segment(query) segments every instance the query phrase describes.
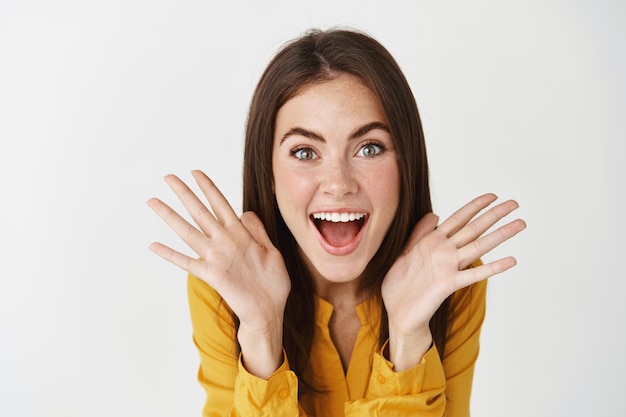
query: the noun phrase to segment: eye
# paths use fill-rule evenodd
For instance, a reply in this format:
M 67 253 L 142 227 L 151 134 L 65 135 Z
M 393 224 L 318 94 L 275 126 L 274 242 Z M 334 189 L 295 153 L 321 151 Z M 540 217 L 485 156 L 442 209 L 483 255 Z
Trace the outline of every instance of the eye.
M 310 148 L 306 147 L 302 147 L 304 148 L 299 148 L 292 151 L 292 153 L 297 159 L 305 161 L 311 160 L 317 158 L 317 156 L 314 151 Z
M 358 152 L 357 151 L 357 156 L 366 157 L 372 157 L 377 155 L 383 152 L 384 148 L 383 146 L 371 143 L 369 143 L 360 148 Z

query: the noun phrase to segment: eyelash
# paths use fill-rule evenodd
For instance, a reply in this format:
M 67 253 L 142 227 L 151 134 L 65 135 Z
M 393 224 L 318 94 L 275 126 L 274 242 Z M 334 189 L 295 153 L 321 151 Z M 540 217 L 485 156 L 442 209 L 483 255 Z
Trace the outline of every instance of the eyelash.
M 357 156 L 368 158 L 371 158 L 379 155 L 386 151 L 386 146 L 378 142 L 371 142 L 367 142 L 362 145 L 357 152 Z M 319 157 L 315 151 L 311 147 L 305 146 L 297 147 L 290 151 L 291 155 L 300 161 L 309 161 L 315 159 Z M 364 155 L 358 155 L 367 147 L 373 147 L 377 148 L 377 152 L 373 155 L 368 156 Z M 307 151 L 311 153 L 311 158 L 307 159 L 297 155 L 303 151 Z
M 303 146 L 295 148 L 291 151 L 291 155 L 293 156 L 300 161 L 309 161 L 317 158 L 318 156 L 315 151 L 311 148 L 307 146 Z M 303 151 L 307 151 L 309 152 L 313 155 L 310 159 L 305 159 L 298 156 L 298 154 Z
M 367 142 L 362 145 L 359 149 L 357 153 L 357 155 L 361 153 L 366 147 L 373 147 L 378 148 L 378 151 L 373 155 L 368 156 L 364 155 L 360 155 L 360 156 L 369 158 L 377 156 L 385 152 L 386 148 L 384 145 L 378 142 L 372 142 L 374 141 L 370 142 Z

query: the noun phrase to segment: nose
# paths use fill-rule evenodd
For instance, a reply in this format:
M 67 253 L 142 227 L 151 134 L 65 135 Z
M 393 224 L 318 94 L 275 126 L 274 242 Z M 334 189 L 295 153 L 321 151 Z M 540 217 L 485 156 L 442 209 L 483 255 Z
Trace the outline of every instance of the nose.
M 322 179 L 321 188 L 324 193 L 331 195 L 334 197 L 342 197 L 348 194 L 356 193 L 358 190 L 358 184 L 353 169 L 348 162 L 342 161 L 337 161 L 325 167 L 323 181 Z

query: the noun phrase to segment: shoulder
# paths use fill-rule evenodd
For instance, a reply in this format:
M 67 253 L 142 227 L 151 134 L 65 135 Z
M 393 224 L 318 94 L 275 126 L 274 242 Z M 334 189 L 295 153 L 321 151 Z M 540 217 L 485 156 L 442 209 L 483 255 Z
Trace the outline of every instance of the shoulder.
M 483 280 L 455 292 L 452 296 L 451 300 L 452 312 L 455 313 L 459 313 L 464 310 L 484 303 L 486 294 L 487 280 Z M 467 269 L 479 267 L 484 264 L 480 259 L 470 265 Z
M 450 302 L 448 335 L 446 345 L 446 351 L 452 352 L 469 339 L 477 338 L 484 320 L 486 311 L 486 297 L 488 280 L 483 280 L 455 292 L 452 296 Z M 469 267 L 476 267 L 482 265 L 482 261 L 478 260 Z
M 232 311 L 227 304 L 215 290 L 199 278 L 189 274 L 187 281 L 187 289 L 189 305 L 192 321 L 195 324 L 201 321 L 217 321 L 228 327 L 234 327 L 234 323 Z

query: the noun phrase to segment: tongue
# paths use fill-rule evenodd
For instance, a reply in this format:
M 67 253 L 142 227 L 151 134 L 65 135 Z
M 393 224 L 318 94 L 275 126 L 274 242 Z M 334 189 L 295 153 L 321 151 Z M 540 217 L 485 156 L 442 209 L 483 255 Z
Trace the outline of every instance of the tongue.
M 334 246 L 339 247 L 346 246 L 358 233 L 360 228 L 359 223 L 354 221 L 346 222 L 336 222 L 322 221 L 319 226 L 319 230 L 326 240 Z

